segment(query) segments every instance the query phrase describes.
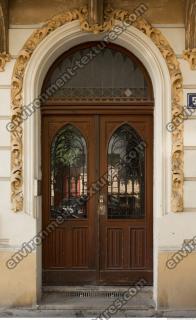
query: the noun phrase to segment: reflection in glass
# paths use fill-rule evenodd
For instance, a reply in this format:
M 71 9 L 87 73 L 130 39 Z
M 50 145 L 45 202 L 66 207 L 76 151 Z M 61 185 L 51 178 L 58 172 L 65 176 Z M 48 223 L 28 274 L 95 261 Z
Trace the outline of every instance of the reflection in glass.
M 118 128 L 112 136 L 109 143 L 108 152 L 108 218 L 139 218 L 144 216 L 144 199 L 145 177 L 145 143 L 133 128 L 126 124 Z
M 66 218 L 87 218 L 87 153 L 85 140 L 78 129 L 69 124 L 64 127 L 56 136 L 53 141 L 51 148 L 51 213 L 54 218 L 61 214 Z

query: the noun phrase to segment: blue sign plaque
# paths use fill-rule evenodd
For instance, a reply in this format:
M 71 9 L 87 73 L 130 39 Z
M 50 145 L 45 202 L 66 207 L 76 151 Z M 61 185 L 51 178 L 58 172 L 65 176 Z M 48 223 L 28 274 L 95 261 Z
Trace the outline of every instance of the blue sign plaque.
M 187 96 L 187 108 L 196 109 L 196 93 L 188 93 Z

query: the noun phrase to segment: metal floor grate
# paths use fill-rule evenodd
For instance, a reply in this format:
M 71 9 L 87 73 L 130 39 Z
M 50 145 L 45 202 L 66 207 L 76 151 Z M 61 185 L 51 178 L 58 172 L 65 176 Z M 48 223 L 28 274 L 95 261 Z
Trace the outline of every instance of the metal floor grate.
M 87 287 L 81 288 L 83 287 L 71 287 L 67 286 L 63 287 L 54 287 L 48 286 L 50 287 L 43 287 L 43 293 L 47 295 L 50 294 L 61 294 L 61 296 L 67 297 L 71 297 L 88 298 L 92 297 L 113 298 L 118 298 L 122 297 L 125 292 L 130 288 L 128 287 L 118 287 L 120 288 L 114 287 Z
M 79 291 L 64 291 L 63 294 L 64 296 L 69 297 L 74 297 L 85 298 L 96 297 L 113 298 L 118 298 L 123 296 L 123 292 L 115 291 L 104 291 L 86 290 L 81 290 Z

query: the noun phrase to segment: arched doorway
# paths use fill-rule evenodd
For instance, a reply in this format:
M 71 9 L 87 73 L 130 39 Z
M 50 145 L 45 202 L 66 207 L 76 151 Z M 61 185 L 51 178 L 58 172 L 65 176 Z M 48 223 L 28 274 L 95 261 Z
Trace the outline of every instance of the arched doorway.
M 44 241 L 43 246 L 43 283 L 50 285 L 81 284 L 130 284 L 142 278 L 146 280 L 148 284 L 152 284 L 152 270 L 153 244 L 152 217 L 153 213 L 152 202 L 153 152 L 153 95 L 151 81 L 144 67 L 135 56 L 125 49 L 116 45 L 97 42 L 89 42 L 69 50 L 58 59 L 49 70 L 42 89 L 42 96 L 46 97 L 42 107 L 42 163 L 43 185 L 43 229 L 47 228 L 51 222 L 59 218 L 59 223 Z

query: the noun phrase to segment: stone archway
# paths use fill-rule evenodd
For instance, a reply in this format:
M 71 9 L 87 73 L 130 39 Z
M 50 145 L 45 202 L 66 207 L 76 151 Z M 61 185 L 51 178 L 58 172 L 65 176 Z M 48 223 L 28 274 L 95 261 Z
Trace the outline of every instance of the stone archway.
M 12 100 L 12 120 L 9 128 L 11 132 L 11 143 L 12 147 L 11 164 L 12 173 L 11 188 L 12 192 L 11 197 L 12 206 L 14 211 L 21 211 L 23 208 L 23 163 L 22 159 L 23 149 L 23 127 L 22 123 L 23 87 L 23 82 L 26 69 L 29 61 L 32 55 L 38 46 L 46 37 L 57 29 L 69 22 L 79 20 L 81 29 L 84 31 L 97 33 L 106 31 L 110 32 L 115 24 L 115 21 L 125 21 L 129 23 L 149 37 L 159 50 L 167 65 L 170 74 L 171 84 L 172 104 L 171 109 L 172 117 L 178 116 L 182 111 L 182 76 L 178 62 L 174 52 L 168 42 L 159 30 L 153 27 L 143 18 L 139 18 L 133 23 L 129 20 L 130 12 L 119 10 L 112 11 L 110 15 L 110 19 L 101 26 L 96 26 L 90 27 L 86 21 L 87 15 L 87 10 L 83 8 L 79 10 L 73 10 L 60 15 L 56 16 L 43 25 L 40 29 L 36 30 L 26 42 L 16 61 L 13 73 L 11 94 Z M 172 211 L 179 212 L 183 210 L 183 124 L 180 124 L 172 134 Z

